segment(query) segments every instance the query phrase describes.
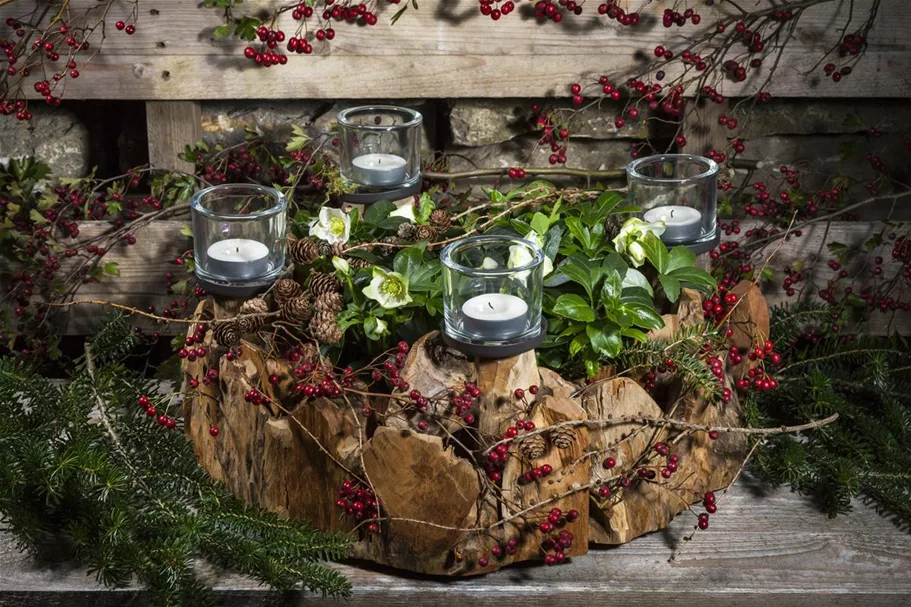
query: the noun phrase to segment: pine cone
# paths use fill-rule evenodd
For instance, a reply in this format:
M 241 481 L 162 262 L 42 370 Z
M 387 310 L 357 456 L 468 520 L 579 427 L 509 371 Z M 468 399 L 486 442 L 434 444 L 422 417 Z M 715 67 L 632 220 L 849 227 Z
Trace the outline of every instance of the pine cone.
M 233 320 L 228 320 L 217 323 L 215 327 L 213 333 L 216 342 L 220 345 L 226 347 L 231 347 L 237 345 L 240 341 L 242 334 L 237 322 Z
M 263 299 L 258 297 L 246 301 L 239 307 L 239 315 L 254 314 L 264 314 L 269 312 L 269 307 L 267 302 Z
M 335 314 L 339 313 L 344 309 L 345 305 L 344 299 L 342 293 L 332 292 L 328 292 L 315 299 L 313 305 L 313 309 L 318 312 L 329 312 Z
M 315 339 L 324 344 L 334 344 L 341 340 L 343 333 L 336 320 L 335 315 L 327 311 L 317 311 L 310 320 L 309 325 L 310 332 Z
M 439 233 L 445 233 L 450 229 L 452 222 L 449 213 L 441 209 L 438 209 L 431 212 L 429 219 L 431 225 L 439 231 Z
M 302 294 L 302 290 L 299 284 L 295 281 L 291 279 L 280 279 L 274 284 L 273 297 L 276 305 L 279 307 L 289 300 L 299 296 Z
M 383 244 L 395 245 L 402 244 L 402 240 L 395 236 L 387 236 L 382 239 Z M 397 247 L 387 246 L 382 246 L 382 245 L 378 247 L 380 254 L 387 254 L 394 253 L 397 249 Z
M 341 293 L 343 288 L 341 283 L 335 275 L 322 272 L 312 272 L 309 285 L 309 290 L 315 301 L 327 293 L 334 292 Z
M 241 334 L 253 333 L 259 330 L 265 323 L 265 318 L 256 315 L 268 313 L 269 310 L 266 301 L 260 298 L 255 298 L 244 302 L 240 307 L 238 316 L 235 319 Z
M 417 228 L 416 237 L 416 241 L 426 241 L 431 242 L 436 239 L 438 235 L 438 231 L 433 226 L 427 225 L 422 225 Z
M 319 245 L 313 240 L 309 238 L 302 238 L 292 242 L 289 248 L 290 257 L 295 263 L 310 264 L 317 260 L 320 256 L 319 249 Z
M 365 259 L 358 258 L 354 257 L 347 257 L 346 259 L 351 267 L 355 270 L 365 269 L 371 267 L 373 263 Z
M 280 311 L 282 319 L 293 324 L 300 324 L 309 321 L 313 313 L 313 308 L 308 297 L 304 296 L 299 296 L 288 301 L 283 304 Z
M 418 227 L 414 224 L 406 221 L 398 226 L 397 237 L 405 241 L 414 241 L 416 238 Z
M 521 453 L 528 459 L 536 459 L 545 455 L 547 448 L 547 442 L 541 434 L 534 435 L 523 438 L 518 442 L 518 447 Z
M 329 258 L 340 255 L 344 249 L 344 245 L 340 243 L 331 244 L 326 241 L 320 241 L 318 245 L 319 255 L 322 257 Z
M 551 430 L 549 434 L 549 438 L 554 445 L 560 449 L 567 449 L 571 447 L 576 437 L 575 431 L 570 427 L 558 427 Z

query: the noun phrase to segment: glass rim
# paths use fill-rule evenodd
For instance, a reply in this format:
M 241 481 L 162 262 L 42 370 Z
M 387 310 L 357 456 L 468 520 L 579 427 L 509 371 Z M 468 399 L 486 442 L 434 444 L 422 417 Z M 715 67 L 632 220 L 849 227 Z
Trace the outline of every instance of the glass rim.
M 348 128 L 373 131 L 391 131 L 414 127 L 422 124 L 423 118 L 421 113 L 413 109 L 401 106 L 387 105 L 365 105 L 345 109 L 340 111 L 337 116 L 337 120 L 339 124 Z M 405 114 L 410 116 L 407 121 L 401 124 L 391 125 L 379 125 L 357 124 L 350 121 L 349 116 L 358 113 L 365 113 L 368 112 L 393 112 Z
M 543 264 L 544 258 L 544 252 L 537 244 L 515 235 L 494 234 L 467 237 L 448 244 L 442 251 L 440 257 L 441 262 L 445 267 L 466 275 L 486 277 L 505 277 L 535 268 Z M 533 252 L 533 259 L 528 263 L 515 268 L 477 269 L 462 265 L 452 259 L 453 252 L 459 247 L 467 245 L 476 245 L 481 243 L 508 243 L 527 246 Z
M 627 165 L 626 169 L 628 176 L 639 180 L 657 183 L 680 184 L 708 179 L 717 175 L 719 168 L 716 162 L 709 158 L 692 154 L 665 154 L 648 156 L 634 160 Z M 694 176 L 684 177 L 661 178 L 642 174 L 638 171 L 642 166 L 659 162 L 663 163 L 670 160 L 691 162 L 703 165 L 706 170 Z
M 274 215 L 285 211 L 287 207 L 287 200 L 283 193 L 274 188 L 257 184 L 238 183 L 236 184 L 220 184 L 209 186 L 196 192 L 192 197 L 190 203 L 191 209 L 205 216 L 222 220 L 254 220 Z M 202 206 L 201 201 L 204 197 L 220 190 L 248 190 L 250 195 L 258 194 L 273 198 L 274 203 L 271 207 L 244 215 L 220 213 Z

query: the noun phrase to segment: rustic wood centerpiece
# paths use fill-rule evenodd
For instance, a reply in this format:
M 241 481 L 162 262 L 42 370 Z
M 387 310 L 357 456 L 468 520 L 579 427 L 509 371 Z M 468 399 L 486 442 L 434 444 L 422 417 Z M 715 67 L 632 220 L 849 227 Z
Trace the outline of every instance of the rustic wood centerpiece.
M 243 304 L 210 298 L 199 305 L 195 316 L 212 330 L 193 325 L 187 336 L 204 347 L 202 355 L 184 359 L 186 431 L 202 467 L 247 503 L 312 522 L 316 527 L 353 533 L 352 556 L 422 573 L 471 576 L 521 561 L 537 559 L 553 564 L 587 552 L 589 544 L 619 544 L 666 526 L 674 516 L 733 480 L 746 453 L 745 435 L 723 429 L 741 425 L 741 411 L 735 394 L 727 403 L 710 402 L 674 379 L 672 373 L 658 373 L 647 392 L 641 385 L 647 369 L 604 369 L 592 383 L 576 384 L 537 364 L 534 351 L 503 359 L 475 359 L 447 347 L 437 331 L 426 334 L 386 367 L 408 390 L 385 390 L 383 380 L 368 386 L 359 376 L 332 369 L 312 347 L 279 354 L 275 345 L 280 327 L 268 325 L 297 295 L 281 281 L 268 297 Z M 740 298 L 730 317 L 734 343 L 744 349 L 768 335 L 768 308 L 757 287 L 746 281 L 733 290 Z M 698 326 L 704 317 L 700 294 L 684 288 L 674 313 L 662 316 L 666 327 L 649 333 L 649 341 L 668 341 L 680 328 Z M 322 378 L 329 394 L 311 395 L 298 387 L 301 373 Z M 452 413 L 467 399 L 476 413 L 467 419 Z M 754 361 L 745 360 L 732 372 L 741 376 Z M 723 382 L 731 386 L 733 373 L 727 370 Z

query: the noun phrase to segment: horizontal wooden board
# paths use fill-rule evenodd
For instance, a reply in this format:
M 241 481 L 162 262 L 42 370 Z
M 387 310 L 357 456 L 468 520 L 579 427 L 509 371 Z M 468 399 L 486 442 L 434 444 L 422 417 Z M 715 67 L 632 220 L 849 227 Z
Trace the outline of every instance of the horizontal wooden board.
M 729 3 L 698 7 L 703 17 L 700 26 L 662 28 L 659 16 L 672 2 L 629 1 L 627 7 L 641 7 L 644 22 L 636 28 L 624 28 L 595 14 L 596 2 L 589 2 L 584 17 L 567 18 L 561 23 L 536 23 L 524 1 L 516 13 L 495 22 L 478 14 L 476 0 L 423 0 L 418 10 L 411 9 L 393 26 L 389 22 L 393 10 L 380 1 L 380 23 L 373 27 L 339 24 L 332 43 L 317 43 L 315 56 L 293 55 L 286 66 L 256 68 L 240 54 L 245 43 L 229 39 L 213 40 L 212 32 L 221 22 L 219 12 L 185 0 L 156 0 L 142 3 L 136 32 L 132 37 L 110 28 L 101 53 L 77 80 L 67 81 L 66 97 L 76 99 L 353 98 L 565 96 L 570 82 L 592 80 L 604 73 L 619 81 L 640 72 L 646 55 L 658 44 L 680 51 L 703 32 L 737 12 Z M 767 90 L 778 96 L 846 97 L 850 96 L 911 97 L 911 83 L 898 75 L 911 71 L 911 54 L 906 32 L 911 22 L 904 0 L 883 0 L 867 53 L 852 75 L 837 84 L 806 72 L 835 44 L 850 9 L 847 0 L 831 0 L 806 10 Z M 739 85 L 723 79 L 712 83 L 728 96 L 753 92 L 766 76 L 758 71 L 755 79 Z M 258 14 L 275 1 L 240 4 L 236 13 Z M 852 1 L 855 27 L 875 0 Z M 289 37 L 298 33 L 287 12 L 279 22 Z M 0 18 L 22 11 L 17 1 L 0 10 Z M 111 17 L 126 16 L 133 5 L 112 8 Z M 770 7 L 772 0 L 760 0 L 749 6 Z M 73 0 L 73 8 L 90 4 L 93 0 Z M 669 83 L 677 62 L 667 69 Z M 30 85 L 25 93 L 36 94 Z
M 878 515 L 869 507 L 857 502 L 853 513 L 829 520 L 808 501 L 784 489 L 772 490 L 750 479 L 742 479 L 720 503 L 709 530 L 697 534 L 694 542 L 683 541 L 694 527 L 694 516 L 683 513 L 668 528 L 615 548 L 596 549 L 559 567 L 527 566 L 514 567 L 476 578 L 450 580 L 400 573 L 379 566 L 356 564 L 336 565 L 353 583 L 352 607 L 382 605 L 392 607 L 460 605 L 467 607 L 528 607 L 553 603 L 566 607 L 588 607 L 601 604 L 644 606 L 705 604 L 765 607 L 778 604 L 798 607 L 854 605 L 907 605 L 911 584 L 908 568 L 911 557 L 911 537 Z M 37 563 L 16 551 L 8 535 L 0 535 L 0 606 L 15 607 L 34 605 L 77 607 L 111 607 L 132 604 L 143 595 L 135 587 L 106 592 L 84 570 L 70 563 Z M 249 607 L 265 605 L 276 598 L 251 579 L 201 566 L 202 572 L 226 607 Z M 301 593 L 285 594 L 283 605 L 334 605 L 335 601 Z M 671 553 L 684 548 L 673 564 L 667 562 Z
M 182 220 L 155 221 L 136 233 L 137 244 L 132 246 L 118 245 L 108 252 L 105 262 L 118 262 L 121 274 L 118 278 L 105 278 L 100 282 L 83 285 L 75 297 L 80 300 L 105 300 L 146 310 L 152 304 L 159 313 L 175 298 L 166 293 L 165 274 L 170 271 L 180 278 L 185 267 L 173 265 L 174 258 L 191 248 L 191 241 L 180 234 L 180 229 L 188 223 Z M 885 229 L 885 223 L 831 222 L 827 235 L 824 222 L 804 228 L 802 237 L 791 237 L 779 247 L 777 241 L 766 249 L 766 255 L 776 252 L 771 267 L 779 268 L 799 262 L 804 265 L 805 281 L 800 286 L 823 285 L 833 272 L 825 265 L 830 256 L 821 242 L 839 242 L 858 249 L 875 232 Z M 67 334 L 90 334 L 104 317 L 99 308 L 81 307 L 69 309 Z M 911 332 L 911 313 L 887 314 L 875 312 L 866 330 L 873 333 Z M 789 299 L 780 288 L 784 275 L 778 272 L 775 284 L 765 285 L 770 305 L 797 301 L 802 292 Z M 87 222 L 80 226 L 81 234 L 88 237 L 107 229 L 105 222 Z M 139 318 L 140 326 L 166 333 L 180 332 L 180 325 L 157 326 Z M 858 256 L 850 271 L 870 273 L 870 261 Z M 757 224 L 751 222 L 743 222 L 743 231 Z M 758 257 L 755 261 L 760 265 L 765 257 Z

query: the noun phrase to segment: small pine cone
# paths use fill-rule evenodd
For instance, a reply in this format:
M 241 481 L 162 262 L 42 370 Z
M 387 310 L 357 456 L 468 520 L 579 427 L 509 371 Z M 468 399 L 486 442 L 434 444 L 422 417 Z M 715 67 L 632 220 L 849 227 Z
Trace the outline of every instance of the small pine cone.
M 574 430 L 569 427 L 558 427 L 551 430 L 549 434 L 550 439 L 553 444 L 560 449 L 566 449 L 570 448 L 576 437 Z
M 313 313 L 313 307 L 308 297 L 304 296 L 299 296 L 284 303 L 281 307 L 281 318 L 286 321 L 295 324 L 299 324 L 309 321 Z
M 238 323 L 232 320 L 228 320 L 217 323 L 215 327 L 213 333 L 216 342 L 220 345 L 226 347 L 232 347 L 236 345 L 240 342 L 242 333 Z
M 438 232 L 436 228 L 432 226 L 428 225 L 422 225 L 417 228 L 416 237 L 416 241 L 426 241 L 431 242 L 437 238 Z
M 544 437 L 540 434 L 536 434 L 522 439 L 519 441 L 518 446 L 521 453 L 528 459 L 536 459 L 545 455 L 547 448 L 547 443 Z
M 431 225 L 441 233 L 445 233 L 450 229 L 452 222 L 449 213 L 441 209 L 438 209 L 431 212 L 429 219 Z
M 302 290 L 299 284 L 295 281 L 291 279 L 279 279 L 275 284 L 273 290 L 274 303 L 279 307 L 286 302 L 302 294 Z
M 320 240 L 318 244 L 318 249 L 320 257 L 331 258 L 333 255 L 333 245 L 325 241 Z
M 343 243 L 336 243 L 332 245 L 332 257 L 343 257 L 347 246 Z
M 341 340 L 343 333 L 337 322 L 334 314 L 327 311 L 316 311 L 308 324 L 310 332 L 315 339 L 324 344 L 334 344 Z
M 236 319 L 238 327 L 242 334 L 252 333 L 258 331 L 265 323 L 265 319 L 260 316 L 250 316 L 253 315 L 265 314 L 269 312 L 268 305 L 266 301 L 260 298 L 254 298 L 243 303 L 239 309 L 239 315 Z
M 368 268 L 374 264 L 369 261 L 364 259 L 353 257 L 347 257 L 346 259 L 348 262 L 350 267 L 357 270 Z
M 239 309 L 239 315 L 254 314 L 264 314 L 269 312 L 269 307 L 267 302 L 261 298 L 254 298 L 244 302 Z
M 382 239 L 382 243 L 389 245 L 397 245 L 402 244 L 402 240 L 395 236 L 387 236 Z M 397 249 L 397 247 L 389 246 L 379 246 L 378 249 L 381 254 L 387 254 L 395 252 Z
M 313 305 L 313 309 L 316 311 L 330 312 L 336 314 L 340 312 L 345 308 L 345 304 L 343 296 L 341 293 L 333 292 L 328 292 L 315 299 Z
M 309 290 L 314 299 L 317 300 L 327 293 L 333 292 L 342 293 L 342 284 L 334 274 L 319 272 L 312 272 L 309 286 Z
M 264 319 L 262 317 L 248 316 L 237 317 L 236 319 L 238 330 L 243 334 L 253 333 L 262 328 L 265 323 Z
M 414 241 L 416 238 L 418 227 L 414 224 L 406 221 L 398 226 L 397 237 L 405 241 Z
M 290 244 L 289 251 L 290 257 L 294 262 L 307 265 L 312 263 L 318 259 L 320 255 L 319 250 L 319 245 L 313 240 L 309 238 L 303 238 L 294 241 Z

